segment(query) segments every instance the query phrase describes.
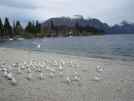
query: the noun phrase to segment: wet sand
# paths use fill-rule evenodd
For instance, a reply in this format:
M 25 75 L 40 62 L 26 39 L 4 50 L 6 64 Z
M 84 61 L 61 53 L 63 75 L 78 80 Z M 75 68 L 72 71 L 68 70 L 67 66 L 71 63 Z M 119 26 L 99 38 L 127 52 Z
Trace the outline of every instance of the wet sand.
M 12 85 L 10 80 L 8 80 L 3 76 L 3 72 L 1 70 L 0 73 L 0 101 L 134 101 L 134 64 L 131 60 L 131 62 L 127 61 L 115 60 L 99 59 L 65 55 L 39 52 L 34 52 L 30 50 L 25 50 L 5 48 L 0 48 L 0 65 L 5 64 L 4 65 L 12 74 L 15 78 L 16 80 L 16 84 Z M 27 68 L 22 68 L 24 64 L 24 61 L 28 64 L 34 64 L 34 66 L 29 68 L 31 68 L 31 73 L 28 73 Z M 98 72 L 97 73 L 96 68 L 98 65 L 102 67 L 103 71 Z M 27 78 L 29 75 L 29 74 L 33 74 L 32 75 L 29 81 Z M 41 79 L 39 78 L 41 73 L 43 73 L 43 78 Z M 19 66 L 14 66 L 13 64 L 18 62 Z M 20 69 L 21 67 L 21 73 L 17 72 L 19 67 Z M 77 75 L 78 79 L 74 79 L 74 75 Z M 59 64 L 62 64 L 62 69 L 59 68 Z M 38 69 L 42 69 L 39 72 Z M 96 79 L 97 76 L 100 79 Z

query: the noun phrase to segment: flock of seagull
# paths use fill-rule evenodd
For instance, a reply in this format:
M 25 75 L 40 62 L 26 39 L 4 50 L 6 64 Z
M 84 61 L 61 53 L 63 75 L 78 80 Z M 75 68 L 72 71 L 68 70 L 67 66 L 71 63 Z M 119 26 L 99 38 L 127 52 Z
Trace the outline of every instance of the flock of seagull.
M 14 73 L 20 74 L 25 73 L 27 74 L 26 78 L 28 81 L 32 80 L 33 76 L 34 73 L 38 73 L 38 77 L 40 80 L 44 80 L 45 78 L 45 76 L 44 69 L 49 72 L 49 75 L 47 75 L 51 78 L 54 78 L 56 73 L 61 77 L 65 76 L 64 73 L 65 68 L 63 68 L 67 65 L 65 64 L 69 64 L 69 66 L 73 67 L 77 65 L 74 65 L 72 61 L 68 62 L 66 62 L 63 60 L 58 61 L 54 60 L 53 63 L 51 60 L 51 63 L 46 60 L 43 62 L 35 63 L 38 61 L 34 60 L 30 60 L 32 61 L 27 63 L 28 62 L 21 63 L 17 62 L 13 64 L 8 65 L 10 64 L 4 63 L 0 64 L 0 72 L 4 78 L 10 81 L 12 85 L 16 85 L 18 84 L 17 80 L 14 75 Z M 68 85 L 69 84 L 74 81 L 78 81 L 77 82 L 81 80 L 81 77 L 79 73 L 75 70 L 73 74 L 73 76 L 69 76 L 71 75 L 65 77 L 65 81 Z M 97 73 L 95 77 L 92 79 L 95 81 L 99 81 L 103 78 L 101 78 L 101 74 L 104 70 L 104 68 L 99 65 L 96 68 L 96 73 Z M 38 45 L 37 44 L 37 48 L 39 48 L 42 46 Z M 52 67 L 57 67 L 55 68 Z
M 1 64 L 0 67 L 0 73 L 2 73 L 3 77 L 10 81 L 11 81 L 12 86 L 13 85 L 16 85 L 17 83 L 17 81 L 14 75 L 13 75 L 14 73 L 19 74 L 26 73 L 27 76 L 26 77 L 27 80 L 29 81 L 33 79 L 33 75 L 34 73 L 38 73 L 38 79 L 40 80 L 44 80 L 45 78 L 45 76 L 44 69 L 49 72 L 48 76 L 51 78 L 54 78 L 56 73 L 59 73 L 57 74 L 61 77 L 65 76 L 64 73 L 64 67 L 65 63 L 62 59 L 62 61 L 59 65 L 56 60 L 55 62 L 54 60 L 54 64 L 51 65 L 53 65 L 57 68 L 50 67 L 50 64 L 49 67 L 46 63 L 38 65 L 34 63 L 31 63 L 29 64 L 25 62 L 22 64 L 17 63 L 10 65 L 9 65 L 5 63 Z M 77 82 L 81 80 L 80 74 L 76 71 L 74 71 L 73 76 L 67 76 L 65 77 L 65 81 L 68 85 L 69 84 L 73 81 L 77 81 Z M 95 81 L 99 81 L 103 78 L 101 78 L 101 74 L 104 70 L 99 64 L 96 68 L 96 73 L 98 73 L 94 76 L 93 80 Z M 72 68 L 73 66 L 71 62 L 70 65 L 72 65 Z

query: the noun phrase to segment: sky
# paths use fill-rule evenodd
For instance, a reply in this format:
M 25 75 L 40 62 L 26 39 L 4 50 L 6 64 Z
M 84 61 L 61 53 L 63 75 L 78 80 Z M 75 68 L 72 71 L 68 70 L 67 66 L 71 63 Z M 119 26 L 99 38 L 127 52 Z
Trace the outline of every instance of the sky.
M 6 17 L 7 17 L 12 21 L 19 20 L 23 23 L 25 23 L 29 21 L 30 20 L 35 20 L 44 21 L 52 17 L 58 17 L 62 16 L 73 17 L 73 15 L 82 15 L 86 18 L 97 18 L 104 22 L 105 22 L 111 25 L 120 23 L 123 19 L 124 20 L 131 22 L 134 22 L 134 11 L 133 13 L 134 7 L 134 0 L 0 0 L 0 16 L 3 20 L 5 16 Z

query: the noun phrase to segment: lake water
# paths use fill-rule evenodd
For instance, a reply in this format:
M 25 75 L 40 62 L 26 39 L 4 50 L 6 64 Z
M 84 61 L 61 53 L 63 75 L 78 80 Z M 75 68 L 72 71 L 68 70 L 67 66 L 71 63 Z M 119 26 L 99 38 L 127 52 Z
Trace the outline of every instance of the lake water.
M 134 60 L 134 35 L 130 34 L 126 35 L 121 35 L 121 34 L 119 35 L 108 35 L 98 36 L 80 37 L 70 37 L 62 38 L 64 37 L 54 38 L 50 38 L 36 39 L 32 39 L 26 40 L 28 39 L 23 40 L 19 41 L 21 40 L 8 41 L 3 43 L 0 43 L 0 47 L 4 47 L 19 48 L 26 48 L 34 50 L 34 51 L 49 52 L 64 54 L 71 55 L 82 56 L 100 58 L 118 59 L 127 60 Z M 37 48 L 37 44 L 39 44 L 42 46 L 39 48 Z

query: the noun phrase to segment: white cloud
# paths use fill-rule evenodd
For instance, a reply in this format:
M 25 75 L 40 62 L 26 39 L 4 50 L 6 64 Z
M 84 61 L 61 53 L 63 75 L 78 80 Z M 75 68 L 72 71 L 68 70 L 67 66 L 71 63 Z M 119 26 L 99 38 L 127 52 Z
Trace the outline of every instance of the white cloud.
M 62 16 L 71 16 L 76 14 L 80 14 L 86 16 L 99 18 L 101 20 L 105 21 L 109 23 L 118 23 L 122 20 L 126 20 L 133 21 L 134 19 L 134 14 L 132 13 L 134 8 L 134 1 L 132 0 L 99 0 L 101 1 L 95 0 L 24 0 L 0 0 L 0 15 L 4 17 L 4 16 L 8 16 L 12 19 L 18 19 L 22 21 L 26 21 L 32 19 L 38 19 L 42 21 L 49 17 Z

